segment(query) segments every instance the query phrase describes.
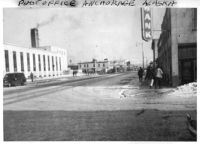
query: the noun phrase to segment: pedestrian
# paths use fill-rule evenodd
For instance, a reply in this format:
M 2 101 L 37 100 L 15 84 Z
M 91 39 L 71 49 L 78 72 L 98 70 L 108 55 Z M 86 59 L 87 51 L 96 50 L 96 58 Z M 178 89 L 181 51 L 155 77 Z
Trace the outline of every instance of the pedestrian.
M 156 79 L 155 84 L 155 88 L 156 90 L 158 84 L 159 88 L 161 88 L 161 80 L 163 77 L 163 72 L 159 66 L 157 66 L 156 71 L 156 77 L 155 75 Z
M 150 67 L 151 66 L 148 66 L 146 71 L 145 80 L 149 80 Z
M 148 77 L 150 82 L 149 81 L 149 85 L 150 89 L 151 89 L 154 83 L 155 79 L 155 69 L 152 62 L 151 64 L 150 62 L 149 75 Z
M 33 83 L 34 76 L 32 72 L 31 71 L 30 77 Z
M 144 72 L 142 68 L 140 67 L 138 71 L 139 81 L 141 81 L 142 83 L 143 73 Z
M 77 70 L 73 70 L 73 77 L 76 76 L 77 76 L 77 72 L 79 72 Z

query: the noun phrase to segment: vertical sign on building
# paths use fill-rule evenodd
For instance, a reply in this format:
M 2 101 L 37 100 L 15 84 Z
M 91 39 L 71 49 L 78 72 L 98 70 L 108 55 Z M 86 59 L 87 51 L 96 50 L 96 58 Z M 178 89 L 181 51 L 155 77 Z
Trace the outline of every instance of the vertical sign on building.
M 145 7 L 141 8 L 141 16 L 142 32 L 142 39 L 146 41 L 148 41 L 152 39 L 152 12 L 150 7 Z

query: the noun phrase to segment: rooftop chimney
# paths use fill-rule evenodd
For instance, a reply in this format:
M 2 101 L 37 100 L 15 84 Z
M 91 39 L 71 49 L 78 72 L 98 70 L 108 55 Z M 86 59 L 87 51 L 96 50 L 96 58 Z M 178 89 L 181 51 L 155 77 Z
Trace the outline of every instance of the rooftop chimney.
M 32 47 L 39 47 L 39 42 L 38 29 L 34 28 L 32 29 L 31 30 L 31 41 Z

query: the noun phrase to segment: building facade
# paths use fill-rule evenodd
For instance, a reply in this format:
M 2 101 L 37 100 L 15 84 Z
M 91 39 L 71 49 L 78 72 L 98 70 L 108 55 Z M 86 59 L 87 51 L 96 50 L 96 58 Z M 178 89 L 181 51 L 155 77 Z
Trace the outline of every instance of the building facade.
M 67 70 L 67 50 L 65 49 L 53 46 L 39 46 L 39 33 L 37 28 L 34 28 L 30 30 L 31 38 L 31 47 L 15 46 L 17 45 L 8 44 L 4 43 L 3 45 L 4 49 L 4 56 L 5 54 L 4 62 L 5 64 L 3 70 L 3 74 L 15 72 L 23 72 L 27 78 L 29 77 L 31 72 L 33 73 L 35 77 L 45 77 L 56 76 L 64 74 Z
M 160 65 L 164 72 L 164 77 L 173 87 L 191 82 L 197 81 L 197 9 L 195 8 L 167 8 L 164 17 L 163 21 L 161 26 L 162 32 L 158 41 L 158 56 L 157 61 L 158 65 Z
M 96 72 L 97 71 L 105 70 L 107 73 L 107 71 L 109 68 L 109 64 L 110 62 L 106 60 L 104 61 L 100 61 L 94 60 L 91 62 L 82 62 L 78 63 L 79 70 L 80 69 L 85 70 L 92 69 Z
M 158 39 L 154 39 L 153 38 L 151 47 L 153 51 L 153 60 L 155 63 L 158 57 L 158 48 L 157 43 L 158 45 Z
M 111 69 L 116 69 L 116 71 L 117 71 L 123 68 L 125 70 L 127 69 L 127 65 L 125 60 L 113 60 L 109 61 L 106 59 L 103 61 L 98 61 L 94 59 L 92 62 L 84 62 L 78 63 L 79 70 L 80 69 L 85 70 L 92 69 L 97 72 L 98 71 L 104 70 L 106 72 Z
M 4 62 L 5 64 L 3 70 L 3 74 L 15 72 L 23 72 L 27 78 L 29 77 L 31 72 L 33 73 L 35 77 L 46 77 L 62 75 L 64 74 L 65 70 L 67 70 L 67 50 L 65 49 L 60 48 L 51 46 L 41 47 L 30 47 L 32 48 L 27 47 L 17 46 L 9 44 L 3 44 L 4 50 L 4 57 L 5 55 Z

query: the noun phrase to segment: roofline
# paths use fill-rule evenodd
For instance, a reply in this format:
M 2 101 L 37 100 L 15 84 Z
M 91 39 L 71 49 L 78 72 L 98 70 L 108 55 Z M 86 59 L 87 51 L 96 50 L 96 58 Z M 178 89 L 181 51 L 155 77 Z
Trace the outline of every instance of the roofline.
M 82 62 L 77 64 L 87 64 L 92 63 L 90 64 L 99 63 L 108 63 L 110 61 L 98 61 L 100 62 L 96 61 L 98 62 Z
M 32 49 L 37 48 L 41 48 L 50 47 L 54 47 L 62 49 L 67 50 L 67 49 L 55 46 L 50 46 L 52 45 L 47 46 L 33 47 L 29 46 L 31 47 L 18 45 L 16 44 L 12 44 L 4 42 L 3 43 L 3 44 L 8 45 L 20 47 Z

